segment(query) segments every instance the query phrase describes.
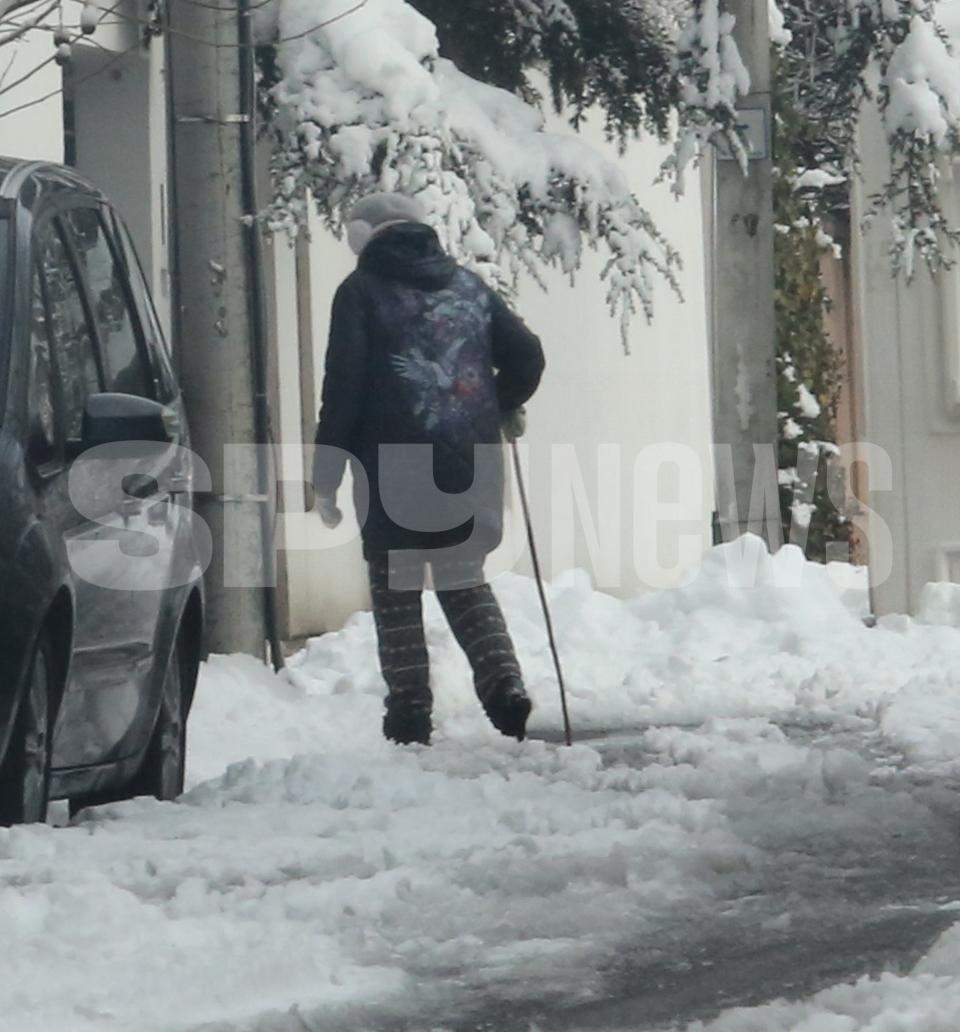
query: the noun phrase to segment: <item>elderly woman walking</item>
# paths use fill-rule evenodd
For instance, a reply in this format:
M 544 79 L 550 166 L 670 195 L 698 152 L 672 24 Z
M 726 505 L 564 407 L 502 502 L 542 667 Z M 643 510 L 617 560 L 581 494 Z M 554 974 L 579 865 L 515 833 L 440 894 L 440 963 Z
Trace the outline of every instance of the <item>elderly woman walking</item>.
M 313 471 L 318 511 L 328 526 L 336 526 L 342 517 L 335 501 L 348 458 L 354 469 L 354 492 L 369 575 L 382 671 L 387 687 L 383 734 L 397 743 L 430 743 L 432 697 L 422 614 L 422 593 L 427 565 L 449 626 L 470 661 L 477 695 L 492 724 L 505 735 L 523 739 L 531 705 L 504 617 L 483 572 L 484 558 L 502 539 L 504 481 L 500 434 L 515 435 L 522 427 L 522 407 L 537 389 L 545 364 L 539 340 L 476 274 L 458 265 L 443 249 L 415 199 L 381 192 L 361 200 L 351 213 L 346 232 L 359 264 L 340 286 L 334 299 Z

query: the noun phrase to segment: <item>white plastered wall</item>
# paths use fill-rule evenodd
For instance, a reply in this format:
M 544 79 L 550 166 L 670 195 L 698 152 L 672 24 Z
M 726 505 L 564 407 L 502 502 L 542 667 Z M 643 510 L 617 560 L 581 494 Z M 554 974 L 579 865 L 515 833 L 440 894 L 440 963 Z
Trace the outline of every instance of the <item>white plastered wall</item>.
M 0 154 L 7 157 L 61 162 L 63 158 L 63 119 L 62 98 L 58 92 L 62 83 L 61 68 L 53 62 L 46 63 L 54 52 L 50 32 L 35 29 L 4 45 L 0 54 L 0 72 L 3 76 L 0 97 Z M 18 19 L 29 20 L 29 16 L 23 13 Z
M 924 585 L 930 581 L 960 581 L 960 276 L 956 268 L 933 275 L 920 263 L 912 282 L 892 278 L 889 252 L 891 229 L 888 216 L 880 216 L 863 232 L 853 234 L 854 297 L 862 340 L 863 368 L 863 454 L 868 461 L 869 511 L 863 525 L 869 548 L 872 601 L 876 613 L 916 612 Z M 855 217 L 866 210 L 870 196 L 889 176 L 889 151 L 878 111 L 869 105 L 862 120 L 860 146 L 864 179 L 855 184 Z M 945 166 L 942 182 L 942 204 L 953 225 L 960 216 L 960 170 Z

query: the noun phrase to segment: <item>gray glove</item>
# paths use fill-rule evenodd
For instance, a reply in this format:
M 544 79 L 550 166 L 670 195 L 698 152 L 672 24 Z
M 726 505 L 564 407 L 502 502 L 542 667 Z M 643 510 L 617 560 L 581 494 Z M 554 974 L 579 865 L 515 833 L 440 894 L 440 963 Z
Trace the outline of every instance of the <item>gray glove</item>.
M 312 485 L 314 492 L 314 507 L 328 529 L 335 529 L 342 521 L 342 511 L 337 507 L 335 492 L 332 496 L 326 494 L 318 488 L 318 463 L 319 447 L 314 452 L 312 475 Z
M 336 499 L 332 497 L 325 497 L 318 494 L 315 497 L 315 508 L 325 526 L 329 529 L 335 529 L 341 523 L 343 516 L 342 512 L 336 504 Z
M 518 408 L 502 415 L 501 426 L 504 437 L 507 442 L 511 443 L 523 436 L 526 430 L 526 409 L 522 406 Z

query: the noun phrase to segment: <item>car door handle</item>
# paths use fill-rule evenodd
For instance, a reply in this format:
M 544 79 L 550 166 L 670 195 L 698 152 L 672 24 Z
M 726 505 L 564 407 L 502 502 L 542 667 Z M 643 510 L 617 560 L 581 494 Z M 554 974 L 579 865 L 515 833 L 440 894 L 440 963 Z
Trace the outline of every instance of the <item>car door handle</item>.
M 130 498 L 142 500 L 160 494 L 160 487 L 156 478 L 148 474 L 133 473 L 123 478 L 122 487 L 124 494 Z

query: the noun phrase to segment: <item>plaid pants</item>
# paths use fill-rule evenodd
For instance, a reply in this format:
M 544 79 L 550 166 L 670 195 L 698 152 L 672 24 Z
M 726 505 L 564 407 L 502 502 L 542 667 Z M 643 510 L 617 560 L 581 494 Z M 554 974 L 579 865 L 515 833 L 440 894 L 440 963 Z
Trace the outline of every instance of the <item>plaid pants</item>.
M 422 613 L 424 565 L 422 553 L 415 553 L 409 561 L 395 553 L 391 561 L 384 555 L 371 560 L 368 566 L 381 669 L 388 688 L 387 705 L 430 710 L 433 701 Z M 482 560 L 456 560 L 444 564 L 442 568 L 432 561 L 438 599 L 453 634 L 469 660 L 473 672 L 475 689 L 481 702 L 485 704 L 491 691 L 507 677 L 521 678 L 519 663 L 500 608 L 489 585 L 483 581 Z

